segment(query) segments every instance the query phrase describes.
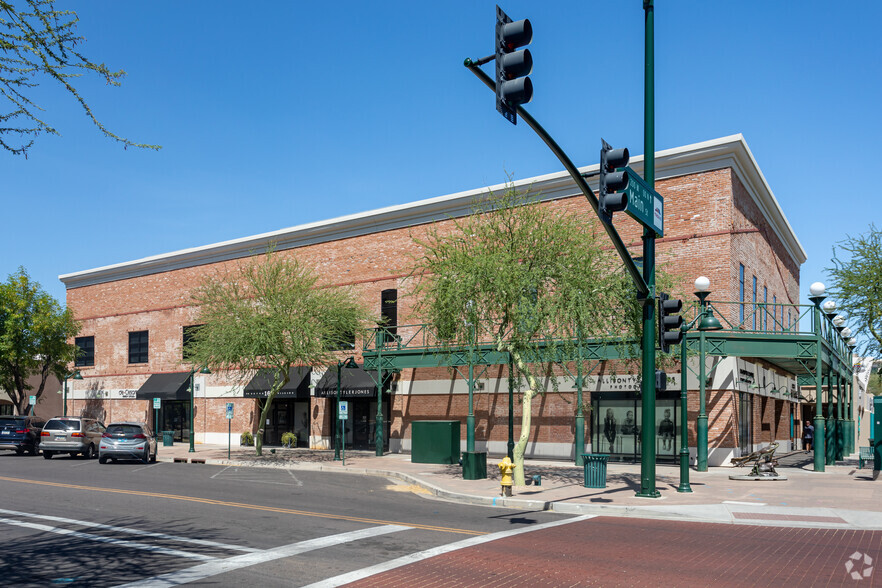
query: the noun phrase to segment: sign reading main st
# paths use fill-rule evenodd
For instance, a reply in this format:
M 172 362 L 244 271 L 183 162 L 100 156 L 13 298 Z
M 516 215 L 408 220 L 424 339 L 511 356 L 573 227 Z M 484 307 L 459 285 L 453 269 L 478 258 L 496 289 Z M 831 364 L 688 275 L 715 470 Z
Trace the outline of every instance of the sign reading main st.
M 625 212 L 646 227 L 654 230 L 658 237 L 663 237 L 664 200 L 662 196 L 650 188 L 642 178 L 633 170 L 629 167 L 625 167 L 629 180 L 625 191 L 628 195 Z

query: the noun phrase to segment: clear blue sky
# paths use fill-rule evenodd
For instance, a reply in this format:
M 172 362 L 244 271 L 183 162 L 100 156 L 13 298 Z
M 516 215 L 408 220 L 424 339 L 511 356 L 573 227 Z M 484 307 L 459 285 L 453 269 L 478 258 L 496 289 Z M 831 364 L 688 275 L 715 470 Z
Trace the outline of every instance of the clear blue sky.
M 61 137 L 41 136 L 26 159 L 0 153 L 3 211 L 0 269 L 3 278 L 21 265 L 62 303 L 66 297 L 58 275 L 502 182 L 507 171 L 518 179 L 561 170 L 560 164 L 526 125 L 511 126 L 495 111 L 493 95 L 462 66 L 463 59 L 491 53 L 495 11 L 492 1 L 403 2 L 130 1 L 61 1 L 58 6 L 77 10 L 87 56 L 129 73 L 120 89 L 91 78 L 78 82 L 84 96 L 107 127 L 132 140 L 163 145 L 161 152 L 127 149 L 101 136 L 67 95 L 47 83 L 35 96 Z M 660 150 L 742 132 L 809 257 L 801 270 L 803 301 L 810 283 L 823 278 L 835 240 L 865 231 L 882 213 L 872 171 L 882 157 L 879 109 L 882 3 L 656 0 L 656 147 Z M 502 5 L 511 17 L 532 19 L 535 97 L 528 109 L 580 166 L 597 163 L 600 136 L 637 154 L 643 151 L 643 13 L 641 0 L 590 2 L 533 2 L 506 0 Z

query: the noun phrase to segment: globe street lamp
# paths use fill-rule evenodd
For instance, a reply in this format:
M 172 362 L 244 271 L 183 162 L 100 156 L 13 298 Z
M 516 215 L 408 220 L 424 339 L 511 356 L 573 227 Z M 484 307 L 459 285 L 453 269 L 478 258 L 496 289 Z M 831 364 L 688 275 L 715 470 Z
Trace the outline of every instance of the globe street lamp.
M 722 326 L 719 320 L 713 316 L 713 312 L 709 307 L 706 300 L 710 293 L 710 280 L 706 277 L 702 276 L 695 280 L 695 294 L 700 300 L 700 313 L 688 327 L 692 327 L 698 320 L 699 340 L 699 413 L 697 419 L 697 450 L 696 467 L 698 471 L 707 471 L 708 453 L 708 418 L 706 410 L 706 367 L 705 344 L 705 331 L 720 330 Z M 681 384 L 681 397 L 685 386 Z
M 337 362 L 337 385 L 336 408 L 336 415 L 334 415 L 337 421 L 335 424 L 335 451 L 334 460 L 337 461 L 341 460 L 341 454 L 342 428 L 339 417 L 339 413 L 341 400 L 342 386 L 342 369 L 357 369 L 358 366 L 353 357 L 349 357 L 344 360 Z
M 209 374 L 213 373 L 205 366 L 200 369 L 191 369 L 189 376 L 190 398 L 190 417 L 189 440 L 189 453 L 195 453 L 194 442 L 195 438 L 194 427 L 195 398 L 194 385 L 194 376 L 197 371 L 202 374 Z
M 75 370 L 72 374 L 67 372 L 63 379 L 63 407 L 62 416 L 67 416 L 67 381 L 70 379 L 79 380 L 83 379 L 81 374 L 79 370 Z

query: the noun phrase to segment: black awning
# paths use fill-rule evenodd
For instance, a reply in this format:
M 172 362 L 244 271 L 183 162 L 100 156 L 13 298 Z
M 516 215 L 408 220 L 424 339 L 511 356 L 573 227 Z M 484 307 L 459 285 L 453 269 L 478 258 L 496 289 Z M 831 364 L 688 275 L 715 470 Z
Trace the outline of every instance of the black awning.
M 377 371 L 366 371 L 360 367 L 356 368 L 341 368 L 341 396 L 345 398 L 377 396 L 377 387 L 376 383 Z M 328 368 L 315 387 L 315 397 L 336 397 L 337 391 L 337 367 Z
M 278 391 L 276 398 L 286 398 L 309 399 L 310 367 L 297 366 L 289 368 L 289 382 Z M 244 397 L 251 398 L 267 398 L 273 385 L 275 369 L 261 369 L 244 388 Z
M 136 399 L 145 399 L 160 398 L 166 400 L 190 400 L 189 381 L 190 372 L 173 373 L 153 374 L 148 379 L 137 391 L 136 395 Z

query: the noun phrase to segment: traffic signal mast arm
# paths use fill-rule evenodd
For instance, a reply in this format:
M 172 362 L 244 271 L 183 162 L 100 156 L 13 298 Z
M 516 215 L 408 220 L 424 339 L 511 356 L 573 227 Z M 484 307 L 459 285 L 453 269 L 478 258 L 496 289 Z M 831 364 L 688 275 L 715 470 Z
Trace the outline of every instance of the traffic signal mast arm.
M 563 165 L 592 207 L 600 219 L 598 199 L 579 171 L 564 152 L 553 139 L 535 119 L 519 105 L 514 107 L 517 113 L 537 134 L 555 155 Z M 634 262 L 623 241 L 611 223 L 601 222 L 603 226 L 630 275 L 642 299 L 650 296 L 650 291 L 640 271 Z M 473 62 L 470 58 L 465 60 L 464 65 L 495 93 L 496 89 L 495 81 L 480 69 L 480 65 L 493 60 L 496 56 L 490 56 Z

